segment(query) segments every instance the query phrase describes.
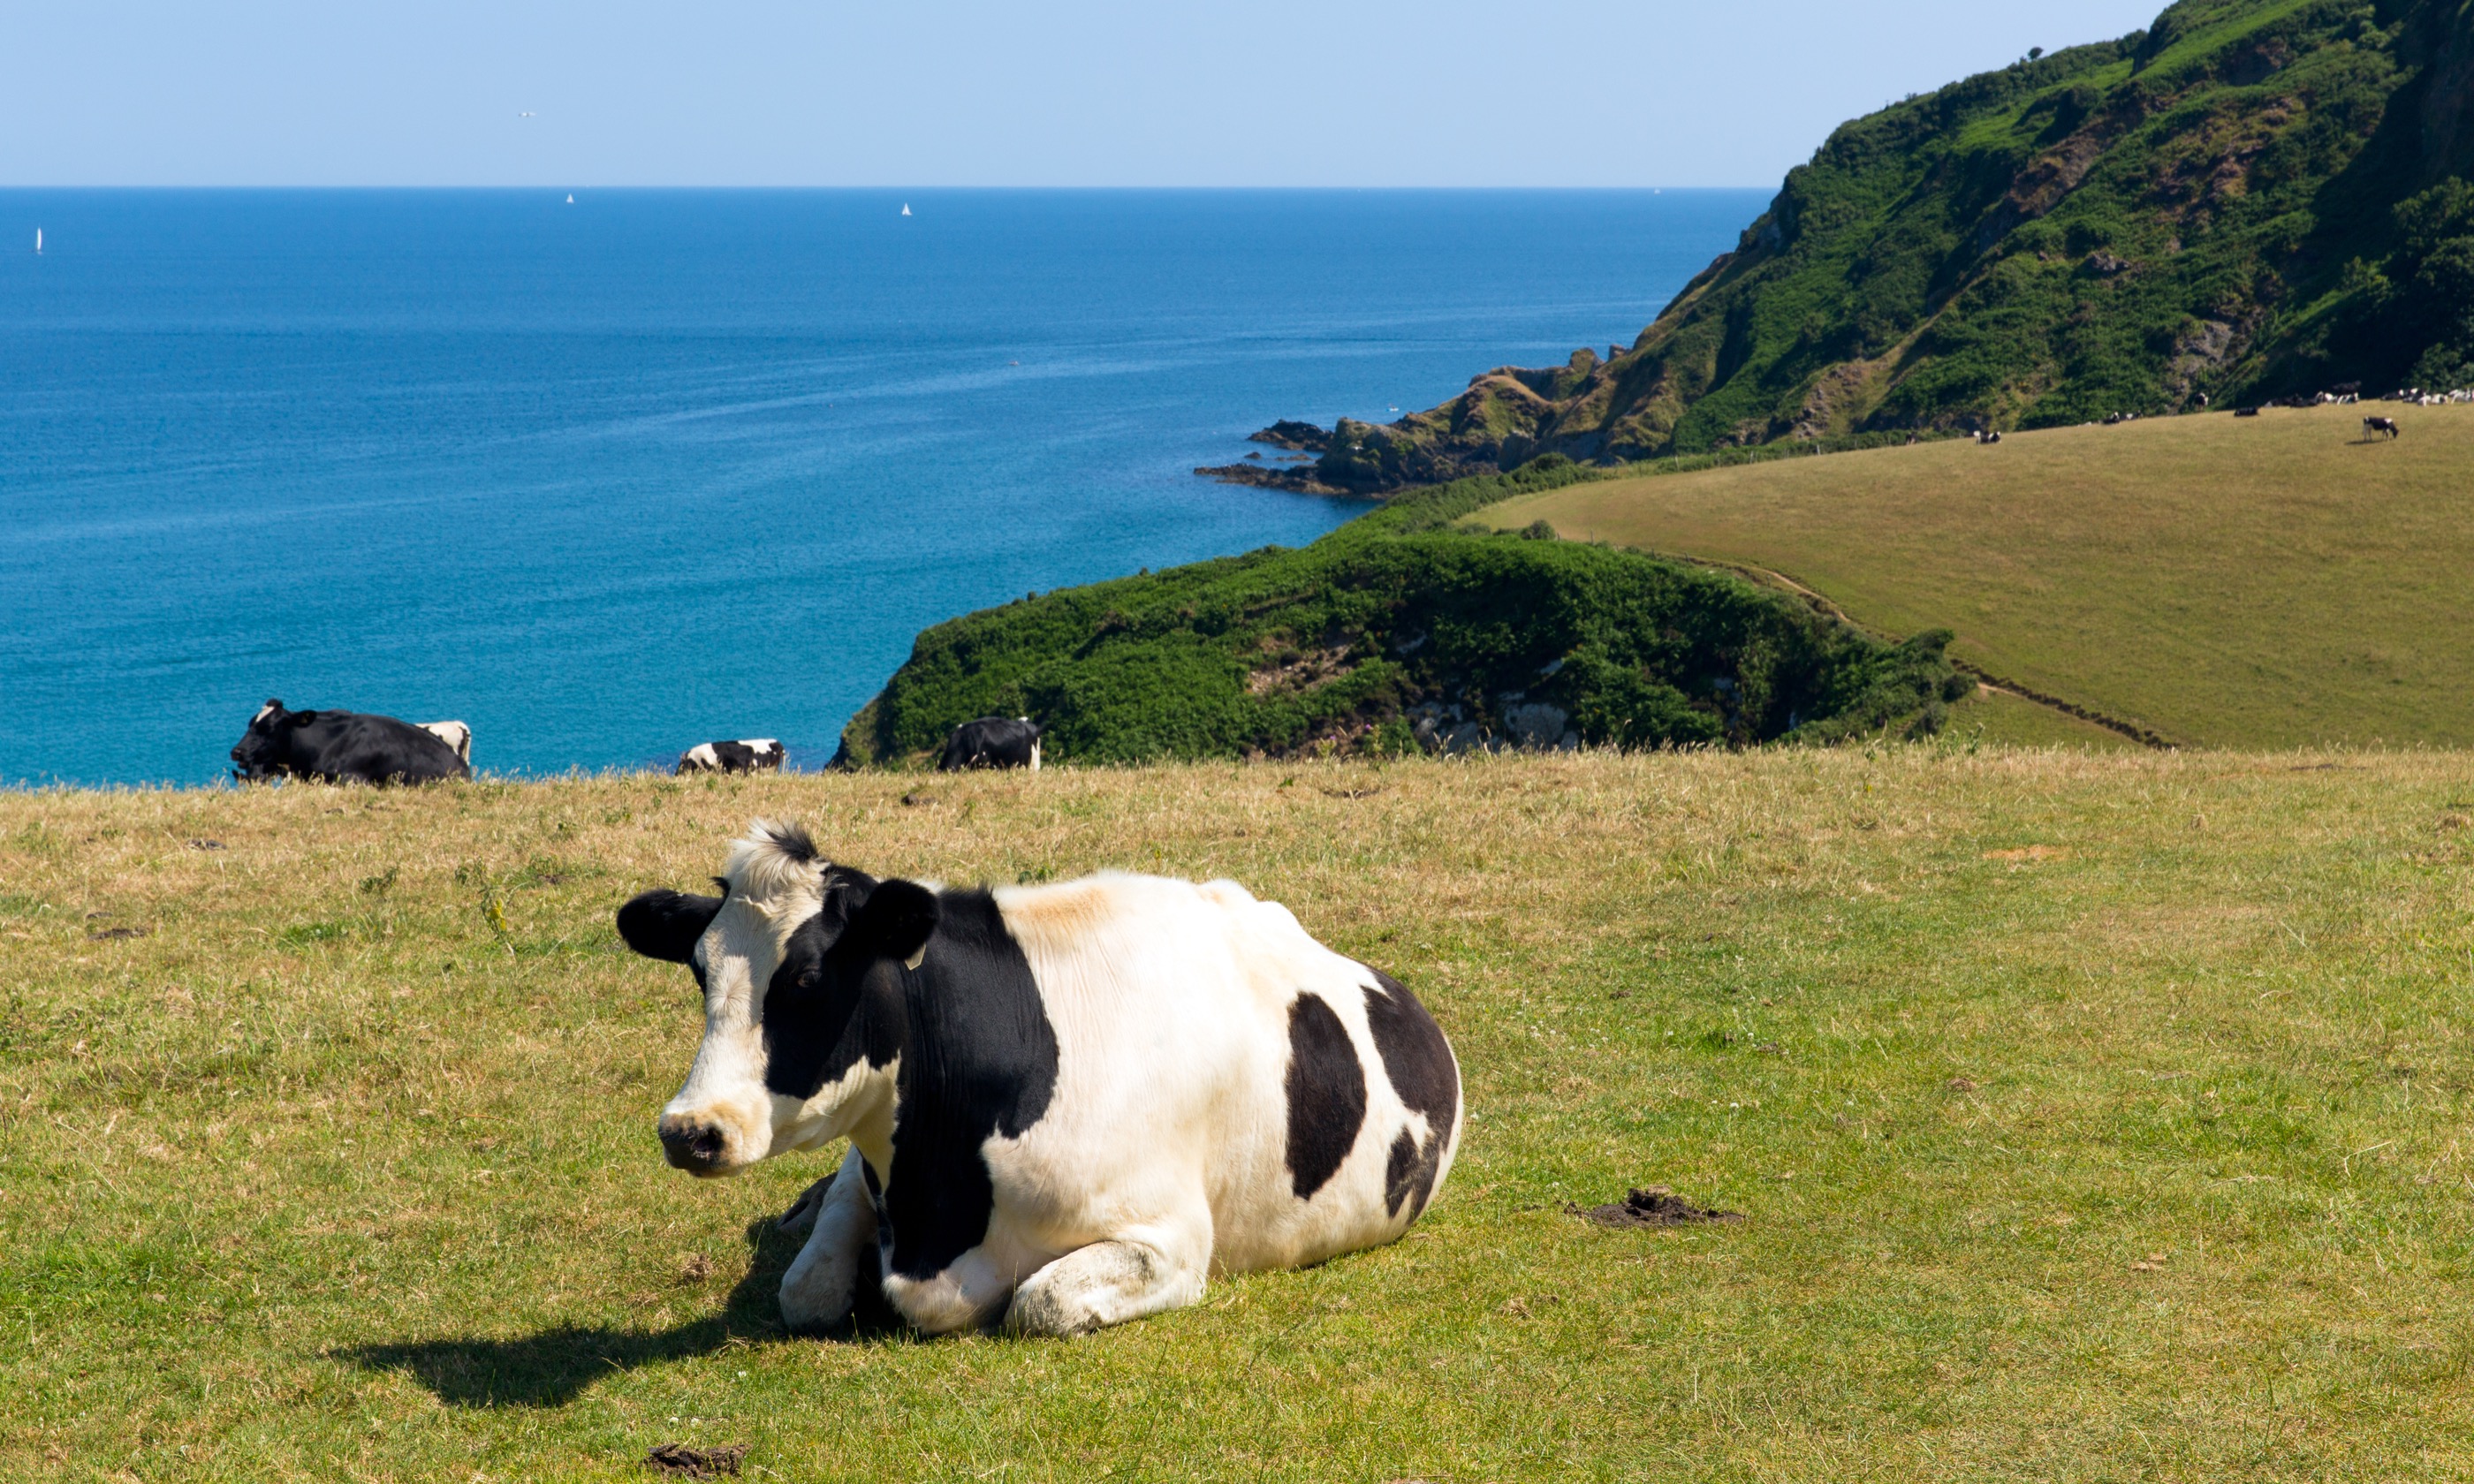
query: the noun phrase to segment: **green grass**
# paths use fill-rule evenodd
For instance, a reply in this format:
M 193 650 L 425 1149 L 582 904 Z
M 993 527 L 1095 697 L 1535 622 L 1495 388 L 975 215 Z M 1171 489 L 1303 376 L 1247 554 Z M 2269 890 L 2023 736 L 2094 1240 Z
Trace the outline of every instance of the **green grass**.
M 1562 535 L 1772 569 L 1826 595 L 1858 622 L 1886 634 L 1953 629 L 1952 657 L 2020 683 L 2191 744 L 2255 747 L 2341 742 L 2474 744 L 2474 625 L 2466 622 L 2474 543 L 2474 406 L 2270 410 L 2254 419 L 2218 414 L 2013 435 L 1998 445 L 1932 444 L 1588 485 L 1492 507 L 1478 519 L 1511 529 L 1544 518 Z M 2364 411 L 2393 413 L 2405 429 L 2399 441 L 2360 442 Z
M 635 1479 L 658 1441 L 749 1442 L 750 1479 L 2439 1479 L 2474 1471 L 2473 1177 L 2474 758 L 2456 753 L 2268 754 L 1974 751 L 1950 737 L 1920 747 L 1082 771 L 929 779 L 885 774 L 744 780 L 591 779 L 388 794 L 334 790 L 0 795 L 0 1471 L 21 1478 Z M 1308 1270 L 1215 1283 L 1202 1305 L 1075 1342 L 784 1339 L 769 1305 L 788 1248 L 765 1224 L 831 1156 L 699 1185 L 662 1168 L 650 1127 L 698 1037 L 687 976 L 620 951 L 608 914 L 640 886 L 696 882 L 756 813 L 804 817 L 840 859 L 970 881 L 1122 866 L 1232 876 L 1290 904 L 1323 940 L 1400 973 L 1437 1011 L 1463 1057 L 1473 1117 L 1451 1183 L 1406 1242 Z M 1612 1233 L 1560 1209 L 1654 1181 L 1747 1217 L 1721 1230 Z

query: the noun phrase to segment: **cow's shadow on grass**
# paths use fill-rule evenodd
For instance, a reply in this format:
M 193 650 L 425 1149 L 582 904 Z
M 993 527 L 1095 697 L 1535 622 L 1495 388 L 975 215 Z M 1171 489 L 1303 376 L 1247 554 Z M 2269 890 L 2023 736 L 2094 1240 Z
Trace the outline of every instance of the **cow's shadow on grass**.
M 329 1352 L 366 1370 L 404 1372 L 427 1387 L 446 1404 L 458 1407 L 563 1406 L 602 1376 L 708 1353 L 733 1344 L 774 1343 L 792 1338 L 779 1317 L 779 1281 L 806 1237 L 781 1233 L 769 1216 L 750 1223 L 744 1232 L 752 1259 L 746 1276 L 733 1288 L 720 1310 L 666 1329 L 639 1329 L 594 1326 L 560 1326 L 523 1337 L 450 1339 L 359 1345 Z M 828 1341 L 901 1337 L 911 1333 L 872 1284 L 862 1284 L 860 1310 L 851 1322 L 820 1338 Z

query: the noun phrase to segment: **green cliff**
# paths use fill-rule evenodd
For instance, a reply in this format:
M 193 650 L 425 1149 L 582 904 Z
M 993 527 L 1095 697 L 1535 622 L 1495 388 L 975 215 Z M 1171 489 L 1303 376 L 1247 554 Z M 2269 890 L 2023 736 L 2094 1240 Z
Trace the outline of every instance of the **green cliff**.
M 1382 491 L 1513 467 L 1549 450 L 1586 461 L 1637 460 L 1793 440 L 1840 446 L 1955 430 L 2052 425 L 2303 393 L 2352 382 L 2367 393 L 2474 383 L 2474 5 L 2465 0 L 2183 0 L 2143 33 L 2020 61 L 1846 124 L 1787 179 L 1769 208 L 1623 351 L 1608 360 L 1583 348 L 1564 367 L 1490 371 L 1448 404 L 1380 426 L 1346 421 L 1329 436 L 1290 423 L 1263 436 L 1322 455 L 1297 477 L 1329 490 Z
M 910 658 L 844 730 L 838 766 L 912 762 L 939 747 L 954 725 L 981 714 L 1030 715 L 1044 726 L 1049 756 L 1090 762 L 1356 751 L 1385 752 L 1821 741 L 1883 730 L 1915 735 L 1938 727 L 1947 701 L 1975 688 L 1943 658 L 1944 632 L 1885 645 L 1788 597 L 1707 568 L 1585 544 L 1464 532 L 1450 522 L 1480 506 L 1585 476 L 1567 461 L 1549 456 L 1512 475 L 1470 479 L 1397 500 L 1300 549 L 1278 548 L 1041 595 L 951 620 L 921 633 Z

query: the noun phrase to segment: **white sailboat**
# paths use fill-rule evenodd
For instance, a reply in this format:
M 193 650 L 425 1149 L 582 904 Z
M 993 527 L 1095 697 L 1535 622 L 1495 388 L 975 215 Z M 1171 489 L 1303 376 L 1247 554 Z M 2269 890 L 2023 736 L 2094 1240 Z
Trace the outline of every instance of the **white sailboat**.
M 900 214 L 904 217 L 910 217 L 912 213 L 907 202 L 903 206 Z
M 574 196 L 570 193 L 566 196 L 566 203 L 570 204 L 574 203 Z
M 43 236 L 42 229 L 37 227 L 35 234 L 35 252 L 38 255 L 43 251 Z

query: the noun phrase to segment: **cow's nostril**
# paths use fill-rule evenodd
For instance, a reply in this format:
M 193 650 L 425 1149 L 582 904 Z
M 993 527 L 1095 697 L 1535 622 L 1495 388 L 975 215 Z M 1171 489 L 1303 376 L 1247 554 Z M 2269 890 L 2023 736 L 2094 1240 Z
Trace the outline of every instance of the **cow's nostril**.
M 693 1124 L 665 1124 L 659 1132 L 667 1161 L 675 1167 L 691 1170 L 712 1168 L 722 1160 L 725 1143 L 724 1135 L 717 1126 L 710 1123 Z

